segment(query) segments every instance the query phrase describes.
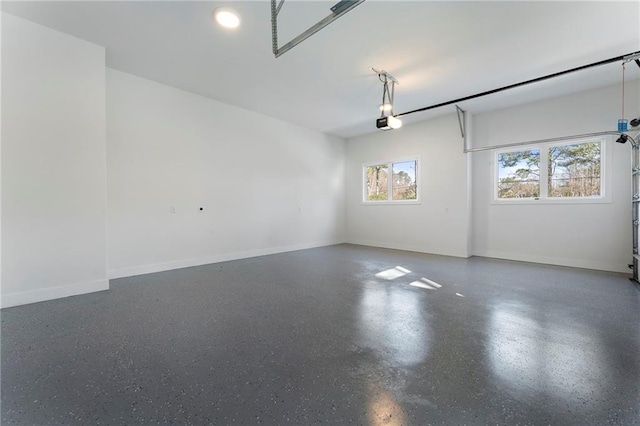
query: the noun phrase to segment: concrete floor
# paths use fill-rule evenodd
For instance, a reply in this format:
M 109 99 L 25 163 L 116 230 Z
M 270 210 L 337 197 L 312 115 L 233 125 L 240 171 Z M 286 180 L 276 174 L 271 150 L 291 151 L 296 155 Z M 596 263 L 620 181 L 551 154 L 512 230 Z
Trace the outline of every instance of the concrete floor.
M 396 424 L 640 424 L 640 292 L 625 275 L 479 258 L 461 259 L 347 245 L 341 245 L 114 280 L 109 291 L 2 310 L 1 424 L 89 425 L 148 424 Z

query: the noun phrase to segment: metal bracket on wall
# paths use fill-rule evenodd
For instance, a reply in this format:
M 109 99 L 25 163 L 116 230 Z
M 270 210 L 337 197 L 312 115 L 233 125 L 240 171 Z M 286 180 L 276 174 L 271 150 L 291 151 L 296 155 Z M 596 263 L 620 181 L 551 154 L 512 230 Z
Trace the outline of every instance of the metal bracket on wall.
M 461 133 L 461 136 L 464 140 L 466 137 L 466 115 L 464 110 L 462 109 L 457 105 L 456 106 L 457 115 Z
M 275 0 L 271 0 L 272 41 L 272 49 L 275 56 L 277 58 L 306 39 L 331 23 L 365 1 L 366 0 L 341 0 L 330 8 L 331 14 L 315 24 L 305 31 L 297 36 L 287 43 L 278 48 L 278 15 L 283 5 L 285 0 L 280 0 L 279 3 Z

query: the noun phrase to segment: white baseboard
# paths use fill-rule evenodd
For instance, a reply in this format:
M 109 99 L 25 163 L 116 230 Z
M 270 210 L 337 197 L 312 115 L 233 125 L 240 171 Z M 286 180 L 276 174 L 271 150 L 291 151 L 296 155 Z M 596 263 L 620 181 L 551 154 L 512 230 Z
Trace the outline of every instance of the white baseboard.
M 88 282 L 47 288 L 35 290 L 2 295 L 0 303 L 1 308 L 5 308 L 33 303 L 84 294 L 105 290 L 109 290 L 109 281 L 105 279 Z
M 155 264 L 150 264 L 126 268 L 112 269 L 107 272 L 109 279 L 114 279 L 178 269 L 241 259 L 307 249 L 335 245 L 344 243 L 344 241 L 328 241 L 267 248 L 222 254 L 198 258 L 185 259 Z
M 503 252 L 488 250 L 475 250 L 470 254 L 463 250 L 447 248 L 431 247 L 422 247 L 401 243 L 394 243 L 355 239 L 348 239 L 347 243 L 366 246 L 394 249 L 431 254 L 468 258 L 474 256 L 519 261 L 580 268 L 623 273 L 630 273 L 630 270 L 626 264 L 595 260 L 564 258 L 555 257 Z
M 607 271 L 611 272 L 632 273 L 626 264 L 621 264 L 612 262 L 593 260 L 553 257 L 516 253 L 510 253 L 488 250 L 474 250 L 473 256 L 528 262 L 561 266 Z
M 469 256 L 466 250 L 452 248 L 432 247 L 416 246 L 409 244 L 389 242 L 384 242 L 368 240 L 354 239 L 348 239 L 347 243 L 351 244 L 390 249 L 402 250 L 421 253 L 440 255 L 457 257 L 468 258 Z

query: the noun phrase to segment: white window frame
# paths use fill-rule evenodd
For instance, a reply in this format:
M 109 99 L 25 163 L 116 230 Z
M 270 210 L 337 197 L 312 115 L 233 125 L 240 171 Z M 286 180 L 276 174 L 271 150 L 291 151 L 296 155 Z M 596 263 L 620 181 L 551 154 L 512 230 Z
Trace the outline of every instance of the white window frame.
M 419 155 L 413 155 L 415 156 L 400 157 L 391 159 L 362 163 L 361 168 L 362 183 L 361 181 L 362 192 L 361 205 L 414 205 L 421 204 L 422 185 L 420 181 L 421 169 L 421 160 Z M 416 199 L 414 200 L 394 200 L 390 199 L 386 200 L 367 200 L 367 180 L 366 167 L 384 164 L 389 165 L 388 188 L 388 193 L 391 197 L 393 193 L 392 187 L 393 183 L 392 175 L 393 173 L 392 168 L 394 163 L 408 162 L 406 161 L 416 161 L 416 175 L 415 180 L 417 184 Z
M 492 151 L 492 204 L 502 205 L 525 204 L 585 204 L 612 203 L 612 161 L 613 153 L 611 137 L 596 137 L 590 138 L 565 140 L 536 144 L 531 144 L 501 149 L 496 149 Z M 601 193 L 599 197 L 548 197 L 548 152 L 550 147 L 576 145 L 590 142 L 599 142 L 601 147 L 600 153 L 601 181 Z M 502 153 L 524 151 L 533 149 L 540 149 L 540 196 L 535 198 L 498 198 L 499 171 L 498 166 L 498 155 Z

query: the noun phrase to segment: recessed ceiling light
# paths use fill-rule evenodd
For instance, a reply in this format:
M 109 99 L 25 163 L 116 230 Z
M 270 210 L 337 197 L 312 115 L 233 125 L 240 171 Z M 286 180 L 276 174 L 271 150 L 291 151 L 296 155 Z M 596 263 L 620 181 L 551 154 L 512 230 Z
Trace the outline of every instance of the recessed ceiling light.
M 240 19 L 238 14 L 232 9 L 223 7 L 221 8 L 217 8 L 213 11 L 213 15 L 218 24 L 226 28 L 237 28 L 240 23 Z

